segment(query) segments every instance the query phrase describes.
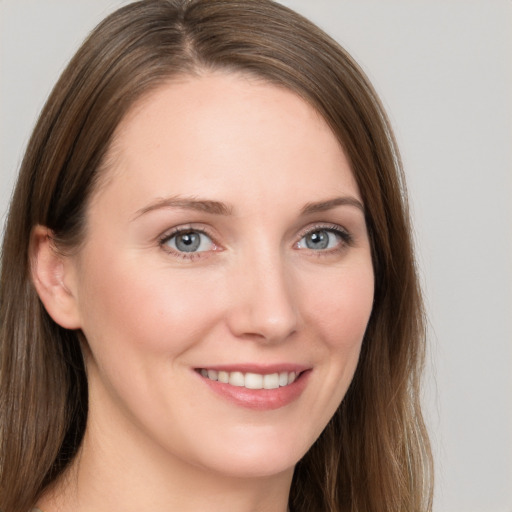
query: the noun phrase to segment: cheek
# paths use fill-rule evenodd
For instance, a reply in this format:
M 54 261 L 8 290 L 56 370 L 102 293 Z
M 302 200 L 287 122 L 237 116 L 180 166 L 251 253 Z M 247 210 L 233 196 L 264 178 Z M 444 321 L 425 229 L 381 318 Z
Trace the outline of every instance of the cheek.
M 315 393 L 308 414 L 317 420 L 311 422 L 311 438 L 318 437 L 336 411 L 348 390 L 358 363 L 363 338 L 372 309 L 374 289 L 374 278 L 371 263 L 350 266 L 346 265 L 325 275 L 317 276 L 315 288 L 308 287 L 310 294 L 303 294 L 302 310 L 308 313 L 305 319 L 309 333 L 308 340 L 314 340 L 314 353 L 318 371 L 312 375 L 318 385 L 313 389 Z M 312 284 L 314 280 L 310 279 L 308 284 Z
M 208 328 L 216 315 L 215 302 L 211 302 L 211 291 L 215 284 L 190 273 L 175 272 L 159 267 L 139 264 L 135 261 L 117 261 L 115 265 L 88 265 L 88 272 L 83 284 L 84 293 L 82 298 L 83 330 L 90 343 L 102 343 L 107 340 L 110 347 L 144 351 L 145 354 L 182 351 Z
M 354 351 L 358 353 L 372 309 L 374 292 L 374 278 L 371 264 L 352 268 L 343 268 L 339 277 L 326 280 L 321 293 L 319 289 L 311 299 L 312 303 L 308 308 L 310 314 L 315 315 L 315 323 L 322 331 L 325 342 L 332 352 L 339 352 L 342 356 L 346 356 L 348 352 Z

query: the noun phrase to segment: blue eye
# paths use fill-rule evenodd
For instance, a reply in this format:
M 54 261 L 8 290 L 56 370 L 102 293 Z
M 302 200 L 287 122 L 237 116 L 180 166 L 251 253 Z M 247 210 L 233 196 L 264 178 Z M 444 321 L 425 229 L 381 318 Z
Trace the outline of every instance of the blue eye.
M 210 237 L 204 233 L 196 230 L 188 230 L 175 233 L 162 242 L 163 244 L 178 252 L 185 253 L 189 253 L 202 252 L 212 250 L 214 244 Z
M 310 232 L 301 238 L 297 245 L 298 248 L 302 249 L 304 248 L 312 250 L 326 250 L 335 248 L 343 242 L 343 233 L 331 229 L 317 229 Z

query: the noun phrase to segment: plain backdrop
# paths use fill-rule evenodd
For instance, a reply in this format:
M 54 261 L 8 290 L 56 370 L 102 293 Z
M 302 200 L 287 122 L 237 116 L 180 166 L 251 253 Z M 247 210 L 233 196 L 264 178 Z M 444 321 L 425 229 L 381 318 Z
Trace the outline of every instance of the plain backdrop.
M 425 407 L 436 459 L 435 512 L 512 512 L 512 102 L 512 0 L 282 0 L 323 27 L 352 53 L 372 80 L 390 114 L 405 164 L 415 226 L 419 262 L 430 321 L 429 352 L 425 386 Z M 42 104 L 65 64 L 89 30 L 110 11 L 125 2 L 113 0 L 0 0 L 0 225 L 1 229 L 23 150 Z

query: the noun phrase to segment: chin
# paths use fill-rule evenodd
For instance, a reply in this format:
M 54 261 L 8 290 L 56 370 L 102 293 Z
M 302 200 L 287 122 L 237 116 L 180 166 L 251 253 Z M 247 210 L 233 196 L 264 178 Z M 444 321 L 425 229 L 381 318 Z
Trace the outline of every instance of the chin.
M 245 479 L 258 479 L 274 477 L 278 475 L 289 473 L 293 473 L 294 468 L 298 460 L 289 458 L 283 459 L 278 458 L 271 460 L 267 457 L 263 458 L 258 458 L 231 460 L 225 460 L 223 465 L 211 468 L 215 473 L 223 475 L 230 478 Z
M 217 472 L 233 478 L 263 478 L 270 477 L 288 472 L 292 472 L 298 461 L 302 458 L 309 448 L 309 444 L 305 445 L 297 440 L 294 444 L 290 442 L 289 436 L 286 443 L 281 439 L 276 443 L 260 443 L 252 441 L 242 443 L 238 442 L 219 450 L 222 454 L 210 452 L 208 459 L 202 457 L 201 465 Z

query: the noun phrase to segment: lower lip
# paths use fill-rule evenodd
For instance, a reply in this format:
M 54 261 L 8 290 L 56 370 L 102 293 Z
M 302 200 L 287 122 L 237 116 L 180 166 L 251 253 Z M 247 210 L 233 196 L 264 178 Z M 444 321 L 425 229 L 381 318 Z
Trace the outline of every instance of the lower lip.
M 281 387 L 273 389 L 262 389 L 254 390 L 243 387 L 239 387 L 206 378 L 198 374 L 198 375 L 211 390 L 230 402 L 238 406 L 261 411 L 278 409 L 287 405 L 297 400 L 304 390 L 307 384 L 311 370 L 307 370 L 302 372 L 298 378 L 291 384 Z

